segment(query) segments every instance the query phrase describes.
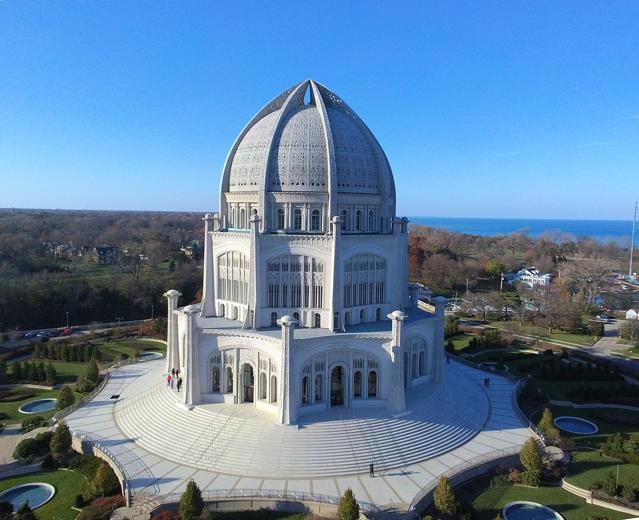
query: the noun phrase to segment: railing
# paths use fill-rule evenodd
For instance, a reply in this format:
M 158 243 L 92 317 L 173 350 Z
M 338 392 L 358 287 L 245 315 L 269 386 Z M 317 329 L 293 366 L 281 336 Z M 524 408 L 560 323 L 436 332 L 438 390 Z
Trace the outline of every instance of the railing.
M 49 420 L 49 425 L 52 426 L 54 425 L 63 418 L 67 416 L 85 404 L 103 390 L 107 383 L 110 376 L 108 371 L 103 377 L 99 384 L 90 392 L 74 403 L 54 414 Z
M 495 450 L 486 454 L 477 456 L 455 465 L 440 476 L 450 478 L 467 471 L 495 461 L 501 459 L 517 455 L 520 450 L 517 446 L 503 449 Z M 422 500 L 435 489 L 440 479 L 434 479 L 418 493 L 412 501 L 407 511 L 413 515 L 417 513 L 417 508 Z
M 340 497 L 328 495 L 286 490 L 260 489 L 215 489 L 213 490 L 202 490 L 202 498 L 206 501 L 213 501 L 243 498 L 248 499 L 270 499 L 283 501 L 302 502 L 312 502 L 331 505 L 339 505 Z M 179 502 L 181 493 L 170 493 L 154 497 L 153 501 L 158 505 Z M 374 504 L 367 502 L 359 502 L 360 510 L 368 512 L 379 512 L 380 508 Z

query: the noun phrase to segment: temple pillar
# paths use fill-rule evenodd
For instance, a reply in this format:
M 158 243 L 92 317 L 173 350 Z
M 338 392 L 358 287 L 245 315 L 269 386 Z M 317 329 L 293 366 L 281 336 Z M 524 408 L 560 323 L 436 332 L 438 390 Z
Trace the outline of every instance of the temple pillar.
M 200 400 L 198 346 L 199 340 L 199 333 L 197 327 L 197 316 L 200 311 L 199 305 L 191 305 L 184 308 L 182 312 L 186 315 L 185 347 L 184 352 L 185 357 L 184 362 L 185 372 L 183 376 L 184 383 L 183 388 L 183 403 L 186 408 L 191 410 Z
M 328 327 L 332 332 L 343 330 L 343 325 L 342 306 L 343 298 L 342 294 L 343 290 L 341 282 L 341 273 L 342 265 L 340 262 L 340 257 L 341 227 L 342 219 L 338 216 L 334 216 L 331 221 L 332 244 L 331 255 L 331 265 L 330 290 L 331 300 L 329 304 L 330 312 Z M 334 318 L 337 314 L 338 319 Z
M 212 236 L 211 232 L 214 227 L 219 227 L 219 216 L 217 213 L 213 215 L 207 213 L 202 220 L 205 222 L 205 231 L 203 269 L 203 290 L 200 315 L 204 317 L 211 316 L 216 316 L 214 281 L 215 277 L 213 251 Z M 215 225 L 213 221 L 217 221 Z
M 392 341 L 391 345 L 392 361 L 392 366 L 391 387 L 388 400 L 388 408 L 392 413 L 397 414 L 404 412 L 406 408 L 404 381 L 404 354 L 405 347 L 402 340 L 403 332 L 403 322 L 408 316 L 401 311 L 397 310 L 387 315 L 392 323 Z
M 280 382 L 278 390 L 278 409 L 277 422 L 284 425 L 296 424 L 297 418 L 296 404 L 292 394 L 292 389 L 296 387 L 291 378 L 292 374 L 291 359 L 291 355 L 292 345 L 294 341 L 294 326 L 298 321 L 287 315 L 278 320 L 278 325 L 280 325 L 282 330 L 281 343 L 281 354 L 280 365 L 281 367 Z
M 444 360 L 444 322 L 445 318 L 444 313 L 447 300 L 445 297 L 439 296 L 431 299 L 434 304 L 436 311 L 436 324 L 434 337 L 433 374 L 433 381 L 439 383 L 442 379 L 442 371 Z
M 181 294 L 178 290 L 171 289 L 162 295 L 167 299 L 167 342 L 166 365 L 166 373 L 170 372 L 172 368 L 177 368 L 180 366 L 179 361 L 178 327 L 177 322 L 177 316 L 175 312 L 177 308 L 177 303 Z

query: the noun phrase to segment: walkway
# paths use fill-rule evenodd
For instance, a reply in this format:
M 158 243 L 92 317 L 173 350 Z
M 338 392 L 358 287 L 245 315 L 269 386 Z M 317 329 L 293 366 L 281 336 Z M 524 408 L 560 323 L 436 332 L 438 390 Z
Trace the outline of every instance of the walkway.
M 339 496 L 350 486 L 359 500 L 383 507 L 406 508 L 422 488 L 429 486 L 443 473 L 471 459 L 492 454 L 497 450 L 519 448 L 530 435 L 512 406 L 513 383 L 492 374 L 490 388 L 485 392 L 480 386 L 487 374 L 454 362 L 445 365 L 445 384 L 435 388 L 424 385 L 422 393 L 409 398 L 411 413 L 398 418 L 378 409 L 346 409 L 304 418 L 298 427 L 276 426 L 270 418 L 249 405 L 231 406 L 208 404 L 188 412 L 177 406 L 177 394 L 162 384 L 162 361 L 151 361 L 123 367 L 113 372 L 107 386 L 92 400 L 66 419 L 72 431 L 98 441 L 117 457 L 126 474 L 134 498 L 181 493 L 189 479 L 194 479 L 206 495 L 228 490 L 280 490 Z M 368 464 L 374 460 L 379 471 L 374 479 L 368 476 Z

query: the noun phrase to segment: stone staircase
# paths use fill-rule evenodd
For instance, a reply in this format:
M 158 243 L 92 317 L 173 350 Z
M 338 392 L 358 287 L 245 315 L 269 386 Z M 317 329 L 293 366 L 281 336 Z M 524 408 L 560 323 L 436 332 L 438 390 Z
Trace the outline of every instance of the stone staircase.
M 162 457 L 182 464 L 229 474 L 266 478 L 304 478 L 330 477 L 367 472 L 369 463 L 374 461 L 377 472 L 402 467 L 440 455 L 468 441 L 476 435 L 486 422 L 490 409 L 484 392 L 461 371 L 448 370 L 446 383 L 439 386 L 422 400 L 412 399 L 411 413 L 395 419 L 386 410 L 371 408 L 332 409 L 328 412 L 303 417 L 297 427 L 277 426 L 271 417 L 256 410 L 249 405 L 208 405 L 188 411 L 178 407 L 179 394 L 163 384 L 158 384 L 132 398 L 123 398 L 115 407 L 114 416 L 121 430 L 143 448 Z

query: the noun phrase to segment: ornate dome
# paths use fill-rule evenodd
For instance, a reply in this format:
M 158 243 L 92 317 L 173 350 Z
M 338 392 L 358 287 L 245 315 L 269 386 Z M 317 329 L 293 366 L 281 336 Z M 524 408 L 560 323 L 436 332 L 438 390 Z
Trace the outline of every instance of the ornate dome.
M 382 148 L 368 128 L 343 100 L 323 86 L 312 80 L 307 80 L 292 87 L 268 103 L 245 127 L 231 149 L 224 168 L 221 186 L 221 208 L 225 208 L 228 194 L 260 194 L 255 198 L 259 208 L 266 207 L 265 193 L 289 192 L 314 194 L 354 194 L 379 196 L 383 197 L 390 213 L 394 215 L 395 189 L 391 169 Z M 336 201 L 330 202 L 330 215 L 336 215 Z

